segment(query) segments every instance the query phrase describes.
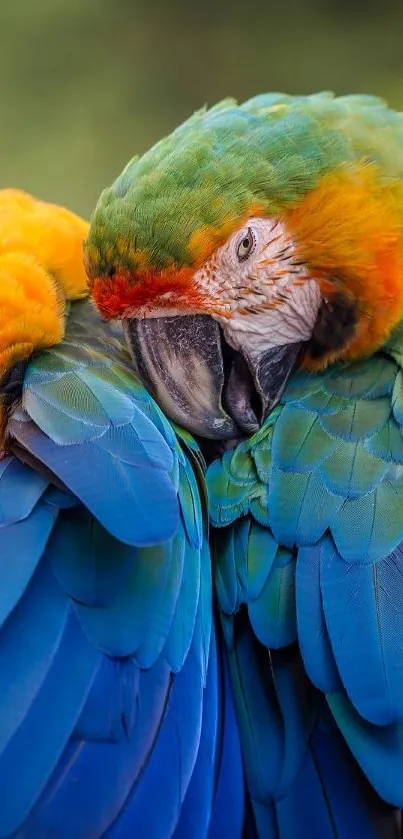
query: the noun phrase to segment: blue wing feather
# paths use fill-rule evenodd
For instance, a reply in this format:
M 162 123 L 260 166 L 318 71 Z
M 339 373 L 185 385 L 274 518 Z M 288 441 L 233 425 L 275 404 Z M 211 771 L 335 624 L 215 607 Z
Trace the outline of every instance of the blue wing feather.
M 171 542 L 153 548 L 144 548 L 132 549 L 131 572 L 122 591 L 106 607 L 98 607 L 76 604 L 77 612 L 85 630 L 94 643 L 108 655 L 120 657 L 134 655 L 139 647 L 144 644 L 151 629 L 160 597 L 166 586 L 173 558 L 173 546 Z
M 400 819 L 398 811 L 389 807 L 377 797 L 352 757 L 342 737 L 327 715 L 323 713 L 319 717 L 311 738 L 306 756 L 297 780 L 289 794 L 276 803 L 277 834 L 279 839 L 304 839 L 308 836 L 312 839 L 350 839 L 354 837 L 364 837 L 368 839 L 400 839 Z
M 184 464 L 180 466 L 180 499 L 184 524 L 190 544 L 196 550 L 200 548 L 203 540 L 203 526 L 199 500 L 199 493 L 196 480 L 191 463 L 186 458 Z
M 131 738 L 137 718 L 139 700 L 141 696 L 141 672 L 139 667 L 133 659 L 127 658 L 122 660 L 114 659 L 103 656 L 95 678 L 73 732 L 72 739 L 95 742 L 118 742 L 123 738 Z
M 296 641 L 297 635 L 295 597 L 295 586 L 296 558 L 290 551 L 280 548 L 277 552 L 267 580 L 259 596 L 249 603 L 248 610 L 250 621 L 256 635 L 263 644 L 274 649 L 278 649 L 289 645 Z
M 331 538 L 327 537 L 323 543 L 321 559 L 321 587 L 325 619 L 333 652 L 343 683 L 352 702 L 363 717 L 375 724 L 384 725 L 401 719 L 403 704 L 403 647 L 395 641 L 403 636 L 403 611 L 401 607 L 401 596 L 403 577 L 403 552 L 400 548 L 377 564 L 346 563 L 339 555 Z
M 120 737 L 118 742 L 95 742 L 91 740 L 72 740 L 66 749 L 32 815 L 25 834 L 28 839 L 41 839 L 45 836 L 54 836 L 62 839 L 88 839 L 92 837 L 103 837 L 125 807 L 129 794 L 147 762 L 156 742 L 170 693 L 171 681 L 168 667 L 161 661 L 157 666 L 140 674 L 140 683 L 131 698 L 137 709 L 136 720 L 130 737 Z M 117 692 L 121 690 L 121 674 L 117 671 Z M 120 703 L 113 707 L 113 713 L 117 715 L 122 707 Z M 109 727 L 108 716 L 105 722 L 105 732 Z M 159 797 L 157 790 L 154 806 Z M 132 835 L 128 829 L 127 839 Z
M 200 666 L 192 653 L 187 658 L 182 669 L 175 677 L 161 728 L 146 769 L 130 793 L 124 809 L 114 824 L 109 830 L 110 839 L 122 839 L 128 835 L 141 836 L 148 832 L 157 839 L 164 839 L 172 834 L 178 822 L 182 805 L 194 770 L 200 742 L 203 704 L 203 690 Z M 158 807 L 150 808 L 150 803 L 154 801 L 158 790 Z
M 136 556 L 136 549 L 115 539 L 83 507 L 79 507 L 60 511 L 58 525 L 54 530 L 47 546 L 47 555 L 51 562 L 53 571 L 58 581 L 72 600 L 88 606 L 103 607 L 114 601 L 126 584 Z
M 219 725 L 219 674 L 217 665 L 216 642 L 214 635 L 211 640 L 211 653 L 208 666 L 206 684 L 203 701 L 203 710 L 199 746 L 195 766 L 180 812 L 180 816 L 173 835 L 173 839 L 186 839 L 190 836 L 194 839 L 204 839 L 207 833 L 211 816 L 216 780 L 216 759 L 220 752 L 218 747 Z
M 24 520 L 0 528 L 0 627 L 21 599 L 30 581 L 41 558 L 57 517 L 58 510 L 41 501 L 29 516 Z
M 65 747 L 80 713 L 100 662 L 101 654 L 86 639 L 74 615 L 70 615 L 66 624 L 51 666 L 23 721 L 2 753 L 0 780 L 0 800 L 8 803 L 0 811 L 0 836 L 5 839 L 17 829 L 24 818 L 28 816 L 33 805 L 42 791 Z M 27 748 L 34 759 L 27 760 Z M 57 695 L 57 709 L 53 708 Z M 46 738 L 42 735 L 46 729 Z
M 221 731 L 220 748 L 216 759 L 217 763 L 216 770 L 217 782 L 208 834 L 208 839 L 220 839 L 225 836 L 237 838 L 241 837 L 245 821 L 245 790 L 240 739 L 236 720 L 233 695 L 225 649 L 221 649 L 221 692 L 222 702 L 219 723 Z
M 195 622 L 193 637 L 193 644 L 195 652 L 201 665 L 204 683 L 205 682 L 210 653 L 210 642 L 214 623 L 213 615 L 212 579 L 211 560 L 211 556 L 208 542 L 207 533 L 205 532 L 200 554 L 200 591 Z
M 334 657 L 323 612 L 322 595 L 320 585 L 320 566 L 322 545 L 316 545 L 310 548 L 306 547 L 299 548 L 296 575 L 296 600 L 299 642 L 304 663 L 309 677 L 317 687 L 326 692 L 331 692 L 342 689 L 341 681 Z
M 195 550 L 187 543 L 185 553 L 181 588 L 179 593 L 164 655 L 174 673 L 180 670 L 188 654 L 192 640 L 195 624 L 200 593 L 201 573 L 200 563 L 201 557 L 201 550 Z
M 28 516 L 35 506 L 48 485 L 48 480 L 44 477 L 26 466 L 14 457 L 6 457 L 0 463 L 0 527 L 20 521 Z
M 126 543 L 134 545 L 148 545 L 166 541 L 175 534 L 178 522 L 178 506 L 175 492 L 168 474 L 160 469 L 146 463 L 142 466 L 132 466 L 112 456 L 94 443 L 88 442 L 67 446 L 58 446 L 38 428 L 31 423 L 12 420 L 10 424 L 10 432 L 17 441 L 56 475 L 82 502 L 113 536 Z M 154 510 L 157 503 L 161 515 L 155 516 Z
M 44 681 L 56 654 L 68 619 L 69 605 L 67 597 L 57 584 L 46 562 L 41 562 L 29 586 L 15 609 L 3 627 L 0 634 L 0 754 L 23 721 Z
M 155 590 L 155 602 L 150 612 L 151 619 L 141 643 L 136 651 L 136 659 L 142 667 L 151 667 L 165 648 L 173 623 L 179 598 L 184 582 L 184 565 L 188 558 L 187 554 L 188 546 L 181 521 L 177 533 L 172 543 L 171 550 L 172 551 L 170 565 L 167 577 L 159 591 Z M 163 655 L 166 657 L 166 650 Z
M 369 781 L 385 801 L 403 809 L 403 794 L 401 782 L 401 769 L 403 758 L 403 727 L 401 722 L 385 726 L 375 726 L 360 717 L 344 693 L 335 693 L 327 696 L 328 703 L 334 717 L 348 745 Z

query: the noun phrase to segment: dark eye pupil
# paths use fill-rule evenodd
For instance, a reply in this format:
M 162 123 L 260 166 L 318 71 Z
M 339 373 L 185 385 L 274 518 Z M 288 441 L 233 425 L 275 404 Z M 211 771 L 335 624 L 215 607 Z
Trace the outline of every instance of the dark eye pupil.
M 244 235 L 244 239 L 240 240 L 237 246 L 237 257 L 240 262 L 244 261 L 248 259 L 254 247 L 255 243 L 255 239 L 251 228 L 248 228 Z

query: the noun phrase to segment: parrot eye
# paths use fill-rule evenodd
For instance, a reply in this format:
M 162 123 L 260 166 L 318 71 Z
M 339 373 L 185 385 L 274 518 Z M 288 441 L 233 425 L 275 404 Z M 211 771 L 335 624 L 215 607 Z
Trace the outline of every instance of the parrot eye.
M 240 262 L 245 261 L 251 254 L 254 250 L 256 245 L 256 239 L 250 226 L 242 237 L 238 244 L 237 249 L 237 257 Z

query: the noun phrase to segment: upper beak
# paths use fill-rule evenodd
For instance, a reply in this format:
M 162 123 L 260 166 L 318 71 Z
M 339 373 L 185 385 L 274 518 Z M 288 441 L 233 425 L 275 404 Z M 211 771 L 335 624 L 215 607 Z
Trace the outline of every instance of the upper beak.
M 232 349 L 225 341 L 218 323 L 207 314 L 125 320 L 126 335 L 133 358 L 145 385 L 168 416 L 173 420 L 198 436 L 219 440 L 233 439 L 254 433 L 278 400 L 296 361 L 300 348 L 299 344 L 273 348 L 255 359 L 247 358 Z

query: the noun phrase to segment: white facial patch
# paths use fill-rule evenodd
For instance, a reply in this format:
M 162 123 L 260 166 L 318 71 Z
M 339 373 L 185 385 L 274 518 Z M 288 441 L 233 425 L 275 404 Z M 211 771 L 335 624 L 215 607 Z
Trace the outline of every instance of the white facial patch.
M 271 348 L 309 340 L 315 324 L 321 300 L 319 285 L 309 272 L 306 265 L 298 259 L 297 250 L 284 224 L 278 220 L 263 218 L 252 218 L 223 245 L 194 276 L 194 281 L 204 295 L 216 299 L 223 314 L 212 315 L 222 326 L 226 340 L 235 349 L 242 349 L 243 353 L 252 358 Z

